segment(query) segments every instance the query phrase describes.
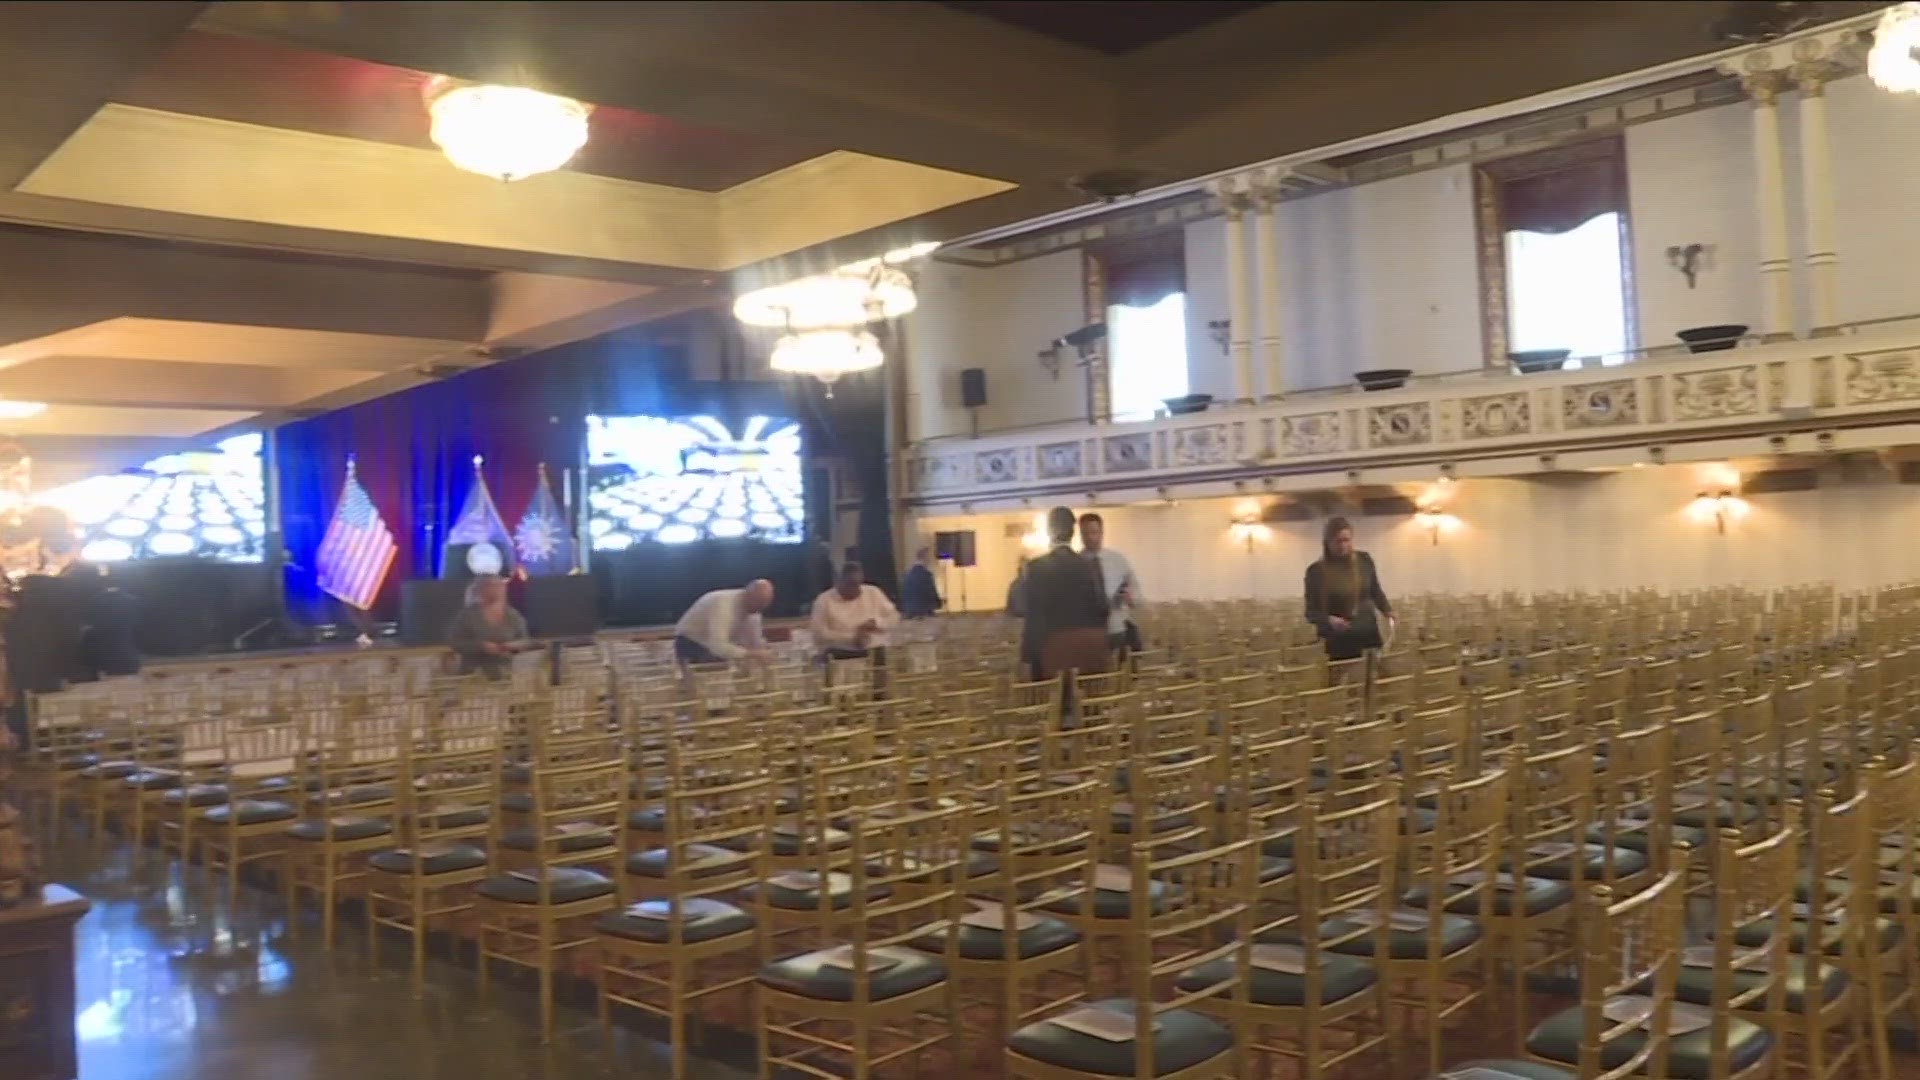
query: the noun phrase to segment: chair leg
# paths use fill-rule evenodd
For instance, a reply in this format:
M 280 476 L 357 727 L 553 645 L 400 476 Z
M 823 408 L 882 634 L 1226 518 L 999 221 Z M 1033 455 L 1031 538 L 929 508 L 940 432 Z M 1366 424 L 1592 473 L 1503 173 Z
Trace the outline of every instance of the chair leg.
M 543 1045 L 551 1042 L 554 1033 L 553 966 L 555 960 L 554 951 L 554 924 L 543 912 L 539 925 L 539 948 L 538 959 L 541 1029 L 541 1041 Z
M 683 995 L 688 975 L 684 959 L 676 955 L 671 962 L 670 985 L 668 989 L 669 1005 L 669 1041 L 673 1080 L 680 1080 L 685 1074 L 686 1050 L 686 1004 Z

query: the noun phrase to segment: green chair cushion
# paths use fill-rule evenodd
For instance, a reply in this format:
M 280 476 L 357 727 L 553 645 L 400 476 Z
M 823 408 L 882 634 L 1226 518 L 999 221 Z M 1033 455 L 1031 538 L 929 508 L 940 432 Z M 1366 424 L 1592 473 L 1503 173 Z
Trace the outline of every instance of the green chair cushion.
M 392 833 L 392 824 L 384 819 L 369 817 L 344 817 L 336 821 L 330 818 L 304 820 L 288 829 L 288 837 L 303 841 L 321 841 L 326 839 L 330 825 L 332 839 L 337 842 L 363 840 Z
M 175 786 L 165 791 L 160 798 L 164 805 L 175 807 L 186 805 L 197 808 L 220 805 L 228 800 L 229 796 L 227 786 L 219 784 L 197 784 L 184 788 Z
M 1651 830 L 1642 829 L 1629 831 L 1616 831 L 1611 840 L 1619 848 L 1637 853 L 1643 856 L 1647 854 L 1651 834 Z M 1672 832 L 1672 840 L 1674 844 L 1696 852 L 1702 850 L 1708 842 L 1708 831 L 1703 828 L 1676 825 Z M 1597 823 L 1588 832 L 1588 842 L 1597 845 L 1603 844 L 1608 840 L 1603 824 Z
M 682 899 L 677 905 L 668 900 L 646 900 L 597 919 L 594 926 L 599 933 L 644 942 L 662 944 L 670 942 L 674 919 L 682 921 L 682 942 L 698 943 L 749 931 L 754 927 L 754 920 L 751 914 L 731 904 L 704 898 Z M 666 919 L 638 914 L 639 910 L 668 914 Z
M 911 856 L 904 856 L 897 864 L 881 857 L 873 857 L 865 864 L 869 877 L 909 874 L 922 865 L 921 861 Z M 972 879 L 994 875 L 999 869 L 999 862 L 992 854 L 984 852 L 968 852 L 962 867 L 963 878 Z M 905 879 L 916 884 L 932 883 L 932 871 Z
M 430 821 L 435 829 L 453 829 L 470 827 L 485 824 L 490 818 L 491 811 L 489 807 L 476 805 L 442 810 L 437 814 L 427 815 L 421 820 Z
M 538 904 L 542 902 L 543 883 L 548 889 L 552 904 L 567 904 L 613 894 L 615 887 L 610 879 L 594 871 L 575 867 L 552 867 L 546 869 L 544 882 L 513 874 L 496 875 L 481 882 L 477 890 L 479 896 L 496 901 L 519 904 Z
M 273 801 L 243 799 L 238 802 L 215 806 L 207 810 L 203 819 L 210 823 L 221 824 L 233 823 L 242 826 L 248 826 L 293 819 L 298 816 L 294 807 L 285 803 Z
M 1192 827 L 1196 822 L 1191 814 L 1172 814 L 1170 815 L 1149 815 L 1150 831 L 1157 833 Z M 1128 810 L 1116 810 L 1111 813 L 1109 827 L 1112 832 L 1130 834 L 1135 830 L 1135 815 Z
M 996 829 L 975 835 L 971 843 L 973 849 L 984 852 L 997 853 L 1002 852 L 1002 839 Z M 1048 848 L 1030 853 L 1032 854 L 1057 856 L 1071 854 L 1085 849 L 1085 844 L 1071 840 L 1063 840 Z
M 742 895 L 757 902 L 764 894 L 764 902 L 770 906 L 790 910 L 818 910 L 821 906 L 821 887 L 817 880 L 810 886 L 799 889 L 773 880 L 741 890 Z M 836 872 L 826 875 L 827 905 L 836 910 L 851 907 L 853 900 L 853 880 L 850 875 Z M 892 893 L 886 886 L 870 886 L 869 900 L 883 899 Z
M 760 971 L 760 980 L 764 985 L 786 993 L 829 1001 L 852 1001 L 855 989 L 855 972 L 850 968 L 827 962 L 829 952 L 813 952 L 769 964 Z M 871 950 L 867 976 L 869 1000 L 884 1000 L 937 985 L 945 979 L 945 971 L 939 962 L 925 953 L 913 949 L 893 947 Z M 882 968 L 876 961 L 882 958 L 886 964 Z
M 112 780 L 125 779 L 140 769 L 136 762 L 122 760 L 101 762 L 84 766 L 79 771 L 81 778 L 91 780 Z
M 575 853 L 613 846 L 616 840 L 612 831 L 595 831 L 565 834 L 556 838 L 553 849 L 563 853 Z M 532 851 L 537 849 L 537 833 L 532 828 L 508 830 L 500 835 L 499 842 L 502 847 L 523 851 Z
M 1889 915 L 1898 914 L 1901 908 L 1901 890 L 1905 888 L 1909 905 L 1920 910 L 1920 875 L 1910 880 L 1888 882 L 1876 881 L 1875 890 L 1878 912 Z M 1849 883 L 1844 879 L 1827 879 L 1824 883 L 1825 896 L 1834 899 L 1845 898 L 1849 889 Z M 1811 894 L 1811 874 L 1802 871 L 1797 880 L 1795 899 L 1803 903 L 1808 901 Z
M 1683 966 L 1678 975 L 1676 995 L 1680 1001 L 1711 1006 L 1714 984 L 1713 972 L 1710 968 Z M 1791 1013 L 1806 1012 L 1808 974 L 1802 961 L 1796 958 L 1789 961 L 1784 979 L 1785 1006 Z M 1849 984 L 1847 973 L 1836 964 L 1816 962 L 1814 975 L 1819 987 L 1818 1005 L 1831 1004 L 1845 992 Z M 1766 977 L 1764 972 L 1736 969 L 1732 976 L 1734 994 L 1740 994 L 1760 988 Z M 1764 995 L 1747 1005 L 1745 1011 L 1758 1011 L 1767 1007 Z
M 1901 942 L 1901 928 L 1893 920 L 1878 918 L 1873 921 L 1871 943 L 1878 953 L 1888 952 Z M 1736 935 L 1735 941 L 1744 948 L 1759 948 L 1771 938 L 1773 931 L 1770 921 L 1762 921 L 1742 928 Z M 1823 955 L 1838 956 L 1843 950 L 1844 942 L 1839 923 L 1821 922 L 1818 937 Z M 1806 952 L 1809 940 L 1809 928 L 1807 920 L 1795 917 L 1788 935 L 1788 949 L 1793 952 Z
M 1725 828 L 1742 826 L 1757 820 L 1762 814 L 1761 809 L 1747 802 L 1737 801 L 1678 810 L 1672 815 L 1676 827 L 1701 828 Z
M 1131 916 L 1131 892 L 1094 888 L 1091 906 L 1093 918 L 1124 920 Z M 1054 914 L 1077 916 L 1081 911 L 1081 898 L 1076 892 L 1044 905 L 1044 910 Z M 1167 883 L 1151 880 L 1148 884 L 1148 903 L 1151 911 L 1157 914 L 1163 910 L 1168 894 Z
M 457 844 L 433 851 L 422 860 L 421 871 L 427 876 L 475 869 L 487 866 L 487 853 L 479 847 L 466 844 Z M 416 856 L 411 850 L 395 850 L 376 852 L 368 858 L 368 865 L 379 871 L 396 874 L 412 874 Z
M 534 801 L 532 793 L 527 791 L 516 791 L 503 794 L 499 801 L 501 809 L 513 813 L 531 813 L 534 809 Z
M 1529 876 L 1561 881 L 1572 881 L 1575 869 L 1575 858 L 1579 859 L 1580 878 L 1584 882 L 1599 882 L 1604 872 L 1607 850 L 1602 844 L 1584 843 L 1577 854 L 1542 863 L 1529 863 L 1526 869 Z M 1616 848 L 1613 855 L 1614 872 L 1617 878 L 1628 878 L 1644 872 L 1648 865 L 1646 855 L 1622 845 Z M 1503 862 L 1501 869 L 1510 872 L 1513 867 Z
M 1526 916 L 1537 916 L 1571 903 L 1575 894 L 1570 883 L 1542 878 L 1527 877 L 1521 889 L 1491 888 L 1489 898 L 1489 906 L 1495 915 L 1506 917 L 1514 915 L 1516 895 L 1520 898 L 1519 912 Z M 1473 916 L 1478 914 L 1480 899 L 1477 895 L 1463 894 L 1447 903 L 1445 910 L 1455 914 Z M 1402 900 L 1408 907 L 1425 908 L 1427 901 L 1427 891 L 1424 886 L 1408 891 Z M 1512 882 L 1512 874 L 1496 874 L 1496 882 Z M 1466 886 L 1454 886 L 1462 890 Z
M 1078 943 L 1081 939 L 1080 933 L 1069 924 L 1055 919 L 1040 918 L 1032 925 L 1016 933 L 1017 959 L 1028 959 L 1054 952 Z M 1001 928 L 975 926 L 963 922 L 958 925 L 957 953 L 963 959 L 977 961 L 997 961 L 1005 958 L 1005 934 Z M 912 941 L 912 947 L 934 953 L 944 952 L 944 935 L 935 934 Z
M 1077 1072 L 1109 1076 L 1130 1077 L 1138 1075 L 1137 1044 L 1133 1041 L 1118 1042 L 1081 1033 L 1044 1020 L 1021 1027 L 1009 1036 L 1008 1049 L 1028 1059 Z M 1153 1033 L 1152 1057 L 1153 1075 L 1160 1076 L 1187 1070 L 1233 1051 L 1233 1035 L 1231 1029 L 1207 1016 L 1187 1010 L 1171 1010 L 1158 1015 Z M 1133 1000 L 1097 1001 L 1098 1007 L 1132 1016 L 1136 1010 Z
M 1482 928 L 1474 919 L 1443 912 L 1440 924 L 1441 957 L 1450 956 L 1478 942 L 1483 936 Z M 1390 926 L 1387 931 L 1388 953 L 1391 960 L 1420 960 L 1428 957 L 1428 930 L 1401 929 Z M 1369 938 L 1357 938 L 1330 947 L 1330 951 L 1342 955 L 1371 959 L 1374 955 L 1374 942 Z M 1336 918 L 1322 925 L 1322 938 L 1343 936 L 1360 929 L 1359 925 Z M 1289 938 L 1270 932 L 1259 937 L 1261 941 L 1287 942 Z
M 183 780 L 179 772 L 163 769 L 139 769 L 124 775 L 124 783 L 128 788 L 143 791 L 161 791 L 178 787 Z
M 1566 1010 L 1544 1021 L 1529 1034 L 1525 1047 L 1531 1053 L 1551 1061 L 1577 1064 L 1584 1030 L 1584 1013 L 1579 1007 Z M 1669 1039 L 1668 1076 L 1673 1080 L 1709 1080 L 1711 1074 L 1712 1028 L 1703 1029 Z M 1762 1027 L 1744 1019 L 1729 1018 L 1727 1032 L 1730 1074 L 1737 1074 L 1763 1061 L 1772 1046 L 1772 1036 Z M 1610 1070 L 1621 1066 L 1644 1047 L 1647 1034 L 1643 1029 L 1634 1029 L 1602 1045 L 1601 1066 Z
M 635 852 L 624 862 L 627 874 L 655 878 L 667 878 L 674 849 L 662 847 Z M 693 844 L 684 849 L 693 863 L 712 858 L 738 858 L 738 854 L 732 850 L 711 845 Z M 694 877 L 708 877 L 719 873 L 736 872 L 745 868 L 741 862 L 735 862 L 715 867 L 702 867 L 694 873 Z
M 1319 1004 L 1327 1004 L 1342 1001 L 1375 985 L 1379 978 L 1372 965 L 1352 957 L 1333 953 L 1320 953 Z M 1280 1007 L 1305 1005 L 1307 982 L 1305 975 L 1253 967 L 1248 991 L 1249 1000 L 1254 1004 Z M 1182 973 L 1177 982 L 1178 989 L 1187 992 L 1203 990 L 1232 977 L 1234 961 L 1229 956 Z
M 1432 832 L 1438 822 L 1438 814 L 1436 810 L 1415 807 L 1401 822 L 1401 835 L 1418 835 Z M 1266 841 L 1262 847 L 1263 855 L 1288 859 L 1294 858 L 1297 832 L 1290 831 Z

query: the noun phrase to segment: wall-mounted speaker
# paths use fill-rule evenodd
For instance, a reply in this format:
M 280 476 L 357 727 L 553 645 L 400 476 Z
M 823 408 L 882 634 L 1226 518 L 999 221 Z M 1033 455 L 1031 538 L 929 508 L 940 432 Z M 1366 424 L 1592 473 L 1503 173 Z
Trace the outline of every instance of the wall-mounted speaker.
M 971 368 L 960 371 L 961 394 L 963 407 L 971 409 L 984 407 L 988 403 L 986 373 L 983 368 Z
M 966 567 L 976 565 L 976 534 L 971 529 L 951 532 L 936 532 L 935 537 L 935 553 L 937 559 L 951 561 L 955 566 Z

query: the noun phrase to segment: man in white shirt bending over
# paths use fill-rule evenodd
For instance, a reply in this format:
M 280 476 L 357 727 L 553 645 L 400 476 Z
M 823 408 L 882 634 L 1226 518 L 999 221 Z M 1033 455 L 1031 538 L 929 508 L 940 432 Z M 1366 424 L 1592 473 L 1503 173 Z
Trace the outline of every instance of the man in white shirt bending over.
M 849 561 L 842 567 L 835 587 L 822 593 L 813 603 L 810 629 L 815 645 L 828 659 L 851 659 L 872 655 L 877 661 L 884 660 L 885 649 L 889 642 L 888 633 L 900 622 L 900 615 L 894 604 L 878 587 L 865 583 L 863 567 L 857 562 Z
M 1139 583 L 1125 554 L 1104 545 L 1104 522 L 1099 514 L 1090 512 L 1080 515 L 1079 524 L 1084 554 L 1098 569 L 1109 603 L 1108 635 L 1113 649 L 1124 657 L 1127 653 L 1142 650 L 1143 644 L 1137 624 L 1132 619 L 1134 609 L 1142 600 Z
M 766 653 L 761 614 L 774 600 L 774 586 L 769 580 L 758 579 L 739 589 L 722 589 L 706 593 L 694 602 L 675 627 L 674 647 L 676 659 L 685 664 L 705 664 L 744 659 L 761 659 Z

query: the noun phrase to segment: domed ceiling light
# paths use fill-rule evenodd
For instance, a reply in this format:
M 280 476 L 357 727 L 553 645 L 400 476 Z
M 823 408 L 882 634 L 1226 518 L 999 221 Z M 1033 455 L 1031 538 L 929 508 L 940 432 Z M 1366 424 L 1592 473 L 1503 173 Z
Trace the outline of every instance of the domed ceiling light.
M 751 291 L 736 299 L 733 309 L 736 319 L 746 325 L 802 331 L 854 326 L 905 316 L 917 307 L 917 297 L 910 276 L 882 260 L 868 260 L 863 263 Z
M 507 183 L 561 168 L 569 162 L 588 140 L 590 104 L 521 87 L 464 83 L 440 77 L 427 90 L 432 139 L 454 166 Z

